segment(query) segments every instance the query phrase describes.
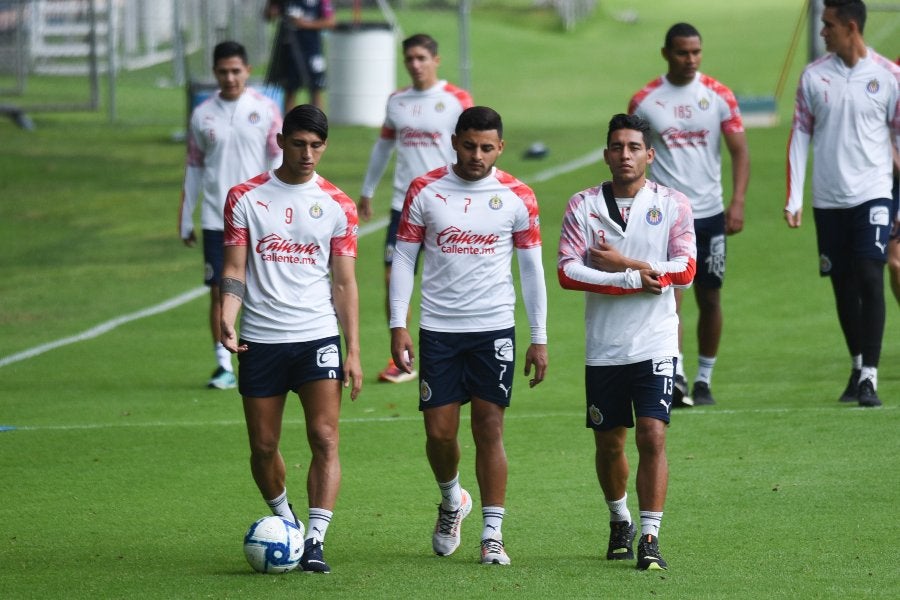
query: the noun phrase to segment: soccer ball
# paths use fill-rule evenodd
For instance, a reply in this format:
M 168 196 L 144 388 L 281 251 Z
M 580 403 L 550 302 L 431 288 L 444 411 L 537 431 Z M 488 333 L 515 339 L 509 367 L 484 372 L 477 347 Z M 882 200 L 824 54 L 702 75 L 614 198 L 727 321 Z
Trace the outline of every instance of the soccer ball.
M 244 537 L 243 547 L 245 556 L 248 562 L 257 572 L 266 573 L 282 573 L 290 571 L 298 565 L 303 553 L 305 531 L 302 523 L 297 524 L 279 516 L 267 516 L 259 519 L 251 525 Z

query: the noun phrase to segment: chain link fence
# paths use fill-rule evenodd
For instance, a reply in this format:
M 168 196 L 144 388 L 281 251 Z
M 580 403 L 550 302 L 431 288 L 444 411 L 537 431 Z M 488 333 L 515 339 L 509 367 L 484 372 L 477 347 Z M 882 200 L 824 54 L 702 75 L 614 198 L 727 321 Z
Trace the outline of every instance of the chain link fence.
M 46 111 L 94 111 L 105 109 L 113 122 L 122 116 L 153 120 L 156 112 L 152 103 L 135 109 L 134 96 L 141 96 L 143 90 L 162 88 L 189 95 L 193 83 L 212 84 L 211 55 L 214 44 L 226 39 L 238 40 L 246 46 L 254 72 L 253 82 L 258 84 L 269 58 L 276 25 L 263 20 L 264 0 L 0 0 L 0 115 L 7 114 L 23 127 L 32 126 L 28 115 Z M 457 22 L 461 37 L 457 40 L 461 63 L 468 60 L 467 20 L 469 11 L 485 9 L 517 11 L 528 10 L 556 11 L 562 29 L 570 30 L 596 8 L 597 0 L 333 0 L 340 21 L 350 25 L 364 19 L 389 24 L 396 32 L 395 46 L 399 48 L 400 31 L 395 12 L 426 11 Z M 326 54 L 330 42 L 337 42 L 338 31 L 326 33 Z

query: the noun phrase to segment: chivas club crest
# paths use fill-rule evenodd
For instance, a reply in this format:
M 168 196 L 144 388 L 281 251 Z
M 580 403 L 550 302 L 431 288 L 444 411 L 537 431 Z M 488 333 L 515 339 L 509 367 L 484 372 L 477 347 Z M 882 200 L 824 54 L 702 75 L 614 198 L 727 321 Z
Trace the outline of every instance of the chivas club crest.
M 309 215 L 314 219 L 319 219 L 323 215 L 323 211 L 321 207 L 317 201 L 316 203 L 311 206 L 309 210 Z
M 498 210 L 502 208 L 503 204 L 502 200 L 499 195 L 495 195 L 490 198 L 489 203 L 489 207 L 494 210 Z
M 659 208 L 654 206 L 650 208 L 647 212 L 646 217 L 646 222 L 651 225 L 659 225 L 662 221 L 662 213 Z

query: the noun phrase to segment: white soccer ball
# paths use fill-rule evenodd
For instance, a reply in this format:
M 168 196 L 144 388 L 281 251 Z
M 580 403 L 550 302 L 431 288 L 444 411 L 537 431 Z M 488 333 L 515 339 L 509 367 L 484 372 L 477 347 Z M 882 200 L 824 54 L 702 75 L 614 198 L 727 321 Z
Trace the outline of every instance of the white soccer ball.
M 283 573 L 296 568 L 303 554 L 305 531 L 302 523 L 298 525 L 293 522 L 278 516 L 267 516 L 259 519 L 251 525 L 244 537 L 243 547 L 245 556 L 249 564 L 257 571 L 263 573 Z

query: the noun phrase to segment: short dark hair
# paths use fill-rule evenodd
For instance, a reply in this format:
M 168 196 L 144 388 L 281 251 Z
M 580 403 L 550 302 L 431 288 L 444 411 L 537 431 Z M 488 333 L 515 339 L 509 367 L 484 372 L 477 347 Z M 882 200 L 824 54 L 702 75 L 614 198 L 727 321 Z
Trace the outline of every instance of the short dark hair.
M 490 108 L 485 106 L 473 106 L 463 111 L 458 119 L 455 129 L 455 133 L 458 137 L 462 132 L 469 130 L 484 131 L 496 130 L 500 139 L 503 140 L 503 126 L 501 117 L 497 112 Z
M 215 46 L 213 52 L 213 66 L 220 60 L 230 58 L 236 56 L 240 58 L 244 64 L 248 64 L 248 56 L 245 47 L 241 44 L 235 41 L 223 41 Z
M 402 47 L 404 52 L 413 47 L 423 47 L 433 56 L 438 56 L 438 44 L 436 40 L 428 34 L 422 33 L 418 33 L 406 38 L 402 43 Z
M 683 22 L 679 22 L 670 27 L 665 36 L 665 48 L 669 49 L 673 47 L 674 38 L 679 37 L 697 37 L 703 40 L 699 32 L 693 25 Z
M 611 139 L 612 133 L 618 130 L 625 129 L 635 130 L 642 134 L 644 143 L 646 148 L 651 148 L 651 128 L 648 122 L 641 117 L 635 114 L 628 114 L 620 113 L 613 116 L 609 122 L 606 143 L 608 148 Z
M 850 21 L 856 21 L 860 33 L 863 33 L 867 16 L 867 9 L 865 3 L 861 0 L 824 0 L 824 8 L 834 8 L 836 17 L 845 25 Z
M 328 122 L 325 113 L 317 107 L 309 104 L 303 104 L 295 107 L 287 113 L 283 121 L 282 128 L 282 136 L 288 136 L 297 131 L 308 131 L 314 133 L 320 137 L 323 141 L 327 140 L 328 134 Z

